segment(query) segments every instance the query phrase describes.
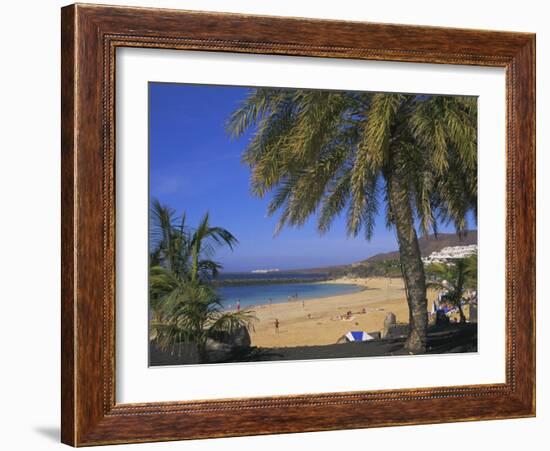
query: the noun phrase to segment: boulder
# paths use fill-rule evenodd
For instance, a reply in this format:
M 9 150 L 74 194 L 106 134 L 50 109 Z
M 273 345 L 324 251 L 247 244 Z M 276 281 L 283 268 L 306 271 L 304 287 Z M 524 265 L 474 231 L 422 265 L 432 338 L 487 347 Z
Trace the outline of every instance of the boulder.
M 249 332 L 247 328 L 243 326 L 234 330 L 232 333 L 227 332 L 219 333 L 212 337 L 215 341 L 228 345 L 231 348 L 236 348 L 251 347 L 251 340 Z
M 251 347 L 251 340 L 250 335 L 246 327 L 242 327 L 235 330 L 231 333 L 225 332 L 219 333 L 207 339 L 206 345 L 206 349 L 208 353 L 209 362 L 217 362 L 224 361 L 232 356 L 237 349 Z
M 206 348 L 208 352 L 218 352 L 227 353 L 231 352 L 231 346 L 225 343 L 208 338 L 206 342 Z
M 228 343 L 233 347 L 251 347 L 251 338 L 248 329 L 245 327 L 240 327 L 231 334 L 230 333 L 228 339 Z
M 382 339 L 387 338 L 390 332 L 390 330 L 396 323 L 396 316 L 394 313 L 390 312 L 385 316 L 383 329 L 381 332 L 381 337 Z
M 407 336 L 409 332 L 409 325 L 407 324 L 395 324 L 391 326 L 390 327 L 385 337 L 385 338 L 389 339 L 402 338 Z

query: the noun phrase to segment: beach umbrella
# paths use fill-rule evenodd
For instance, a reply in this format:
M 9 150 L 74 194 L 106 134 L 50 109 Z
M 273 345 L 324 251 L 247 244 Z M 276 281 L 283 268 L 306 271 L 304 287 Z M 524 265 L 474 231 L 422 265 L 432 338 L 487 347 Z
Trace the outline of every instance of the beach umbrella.
M 349 342 L 355 342 L 357 341 L 362 342 L 371 340 L 375 339 L 372 336 L 367 333 L 363 331 L 349 331 L 345 336 Z

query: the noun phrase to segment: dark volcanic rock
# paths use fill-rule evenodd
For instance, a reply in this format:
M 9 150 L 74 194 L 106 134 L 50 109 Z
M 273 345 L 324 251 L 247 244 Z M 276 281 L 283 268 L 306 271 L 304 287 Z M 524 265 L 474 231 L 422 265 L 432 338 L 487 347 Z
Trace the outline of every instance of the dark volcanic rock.
M 409 332 L 409 328 L 408 324 L 393 324 L 388 330 L 387 334 L 385 338 L 391 339 L 394 338 L 400 338 L 405 337 L 407 336 Z
M 249 332 L 246 327 L 241 327 L 230 333 L 226 332 L 222 332 L 212 336 L 212 339 L 218 342 L 228 345 L 232 348 L 249 347 L 251 344 L 251 340 Z

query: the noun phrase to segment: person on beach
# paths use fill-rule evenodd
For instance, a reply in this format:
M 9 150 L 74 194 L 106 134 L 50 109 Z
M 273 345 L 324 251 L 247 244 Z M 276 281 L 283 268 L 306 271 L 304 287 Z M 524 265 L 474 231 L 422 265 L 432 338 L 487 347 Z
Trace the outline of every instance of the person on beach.
M 275 322 L 275 333 L 279 333 L 279 321 L 276 317 Z
M 272 306 L 272 298 L 269 298 L 268 302 L 269 306 L 270 310 Z
M 236 304 L 236 308 L 239 313 L 240 310 L 240 300 L 237 300 Z

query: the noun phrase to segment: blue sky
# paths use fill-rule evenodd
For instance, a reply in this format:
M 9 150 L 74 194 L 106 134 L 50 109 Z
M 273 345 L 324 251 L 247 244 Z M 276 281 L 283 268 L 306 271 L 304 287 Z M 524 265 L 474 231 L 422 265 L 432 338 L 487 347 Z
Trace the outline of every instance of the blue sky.
M 386 229 L 382 211 L 372 240 L 368 242 L 360 235 L 356 238 L 347 238 L 344 217 L 336 219 L 330 231 L 320 237 L 314 216 L 302 228 L 286 228 L 275 237 L 274 232 L 278 216 L 270 217 L 266 215 L 268 200 L 255 198 L 249 191 L 249 169 L 239 161 L 251 135 L 245 136 L 238 140 L 230 140 L 224 128 L 226 120 L 248 93 L 248 88 L 219 86 L 149 83 L 150 196 L 176 209 L 178 213 L 185 212 L 188 225 L 196 225 L 206 212 L 210 212 L 211 224 L 224 227 L 237 237 L 239 244 L 234 250 L 220 249 L 214 258 L 224 266 L 224 271 L 246 271 L 271 268 L 296 269 L 349 263 L 365 259 L 374 254 L 397 249 L 394 232 Z

